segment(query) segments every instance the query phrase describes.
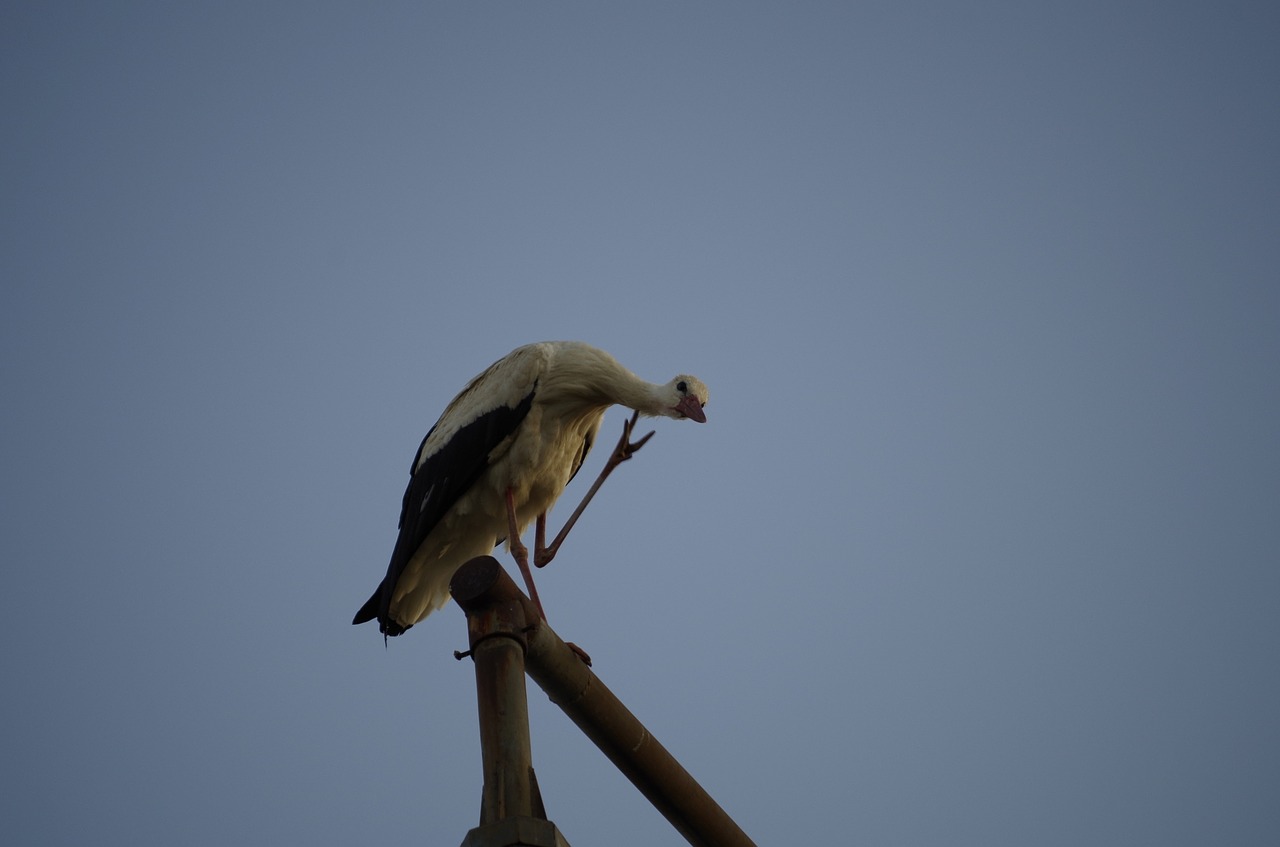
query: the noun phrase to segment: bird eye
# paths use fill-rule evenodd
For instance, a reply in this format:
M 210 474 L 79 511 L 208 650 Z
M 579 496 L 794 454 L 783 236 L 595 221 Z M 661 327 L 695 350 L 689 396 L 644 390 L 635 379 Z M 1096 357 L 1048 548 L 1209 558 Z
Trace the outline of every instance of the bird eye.
M 685 381 L 678 382 L 676 387 L 679 392 L 683 394 L 687 393 L 688 387 Z

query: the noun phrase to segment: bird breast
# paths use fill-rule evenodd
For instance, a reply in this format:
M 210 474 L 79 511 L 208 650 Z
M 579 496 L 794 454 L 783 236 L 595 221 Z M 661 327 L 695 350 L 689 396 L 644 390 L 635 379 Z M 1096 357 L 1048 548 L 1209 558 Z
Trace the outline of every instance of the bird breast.
M 507 489 L 512 489 L 517 509 L 518 526 L 521 531 L 538 515 L 550 510 L 582 461 L 588 440 L 594 440 L 603 416 L 604 408 L 593 408 L 576 415 L 549 414 L 547 408 L 535 403 L 518 437 L 514 440 L 501 460 L 494 465 L 491 479 L 500 496 L 504 496 Z

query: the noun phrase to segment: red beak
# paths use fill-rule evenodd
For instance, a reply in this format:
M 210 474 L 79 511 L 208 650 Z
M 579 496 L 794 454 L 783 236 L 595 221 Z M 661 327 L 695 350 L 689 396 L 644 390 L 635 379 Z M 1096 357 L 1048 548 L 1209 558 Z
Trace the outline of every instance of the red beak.
M 700 423 L 706 423 L 706 417 L 701 404 L 695 395 L 685 395 L 675 407 L 675 410 L 687 418 Z

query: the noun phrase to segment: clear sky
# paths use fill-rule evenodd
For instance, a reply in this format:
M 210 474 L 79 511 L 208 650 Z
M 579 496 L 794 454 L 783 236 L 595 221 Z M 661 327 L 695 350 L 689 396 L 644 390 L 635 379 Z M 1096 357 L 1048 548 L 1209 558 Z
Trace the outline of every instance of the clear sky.
M 651 381 L 694 372 L 712 389 L 706 426 L 655 421 L 656 438 L 611 480 L 539 584 L 553 627 L 592 653 L 600 676 L 761 845 L 1272 845 L 1280 843 L 1280 8 L 1273 3 L 6 3 L 0 13 L 0 520 L 1 822 L 13 845 L 457 844 L 478 819 L 480 779 L 472 667 L 451 658 L 466 636 L 454 605 L 390 644 L 349 620 L 385 571 L 412 452 L 449 398 L 482 367 L 525 341 L 570 338 L 595 342 Z M 537 689 L 531 689 L 534 759 L 549 815 L 574 845 L 679 845 L 681 838 Z M 624 416 L 614 409 L 604 423 L 611 444 Z

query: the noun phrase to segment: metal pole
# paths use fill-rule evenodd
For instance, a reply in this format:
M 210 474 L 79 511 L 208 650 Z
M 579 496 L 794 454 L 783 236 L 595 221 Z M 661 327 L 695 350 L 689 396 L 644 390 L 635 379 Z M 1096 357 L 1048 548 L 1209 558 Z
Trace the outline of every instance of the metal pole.
M 756 847 L 745 833 L 598 678 L 535 612 L 526 618 L 534 623 L 523 634 L 527 648 L 523 661 L 528 674 L 631 781 L 694 847 Z M 530 603 L 492 557 L 480 557 L 464 565 L 454 577 L 456 598 L 458 580 L 469 582 L 482 576 L 504 586 L 495 590 L 509 602 L 513 591 L 524 605 Z
M 475 667 L 483 773 L 483 783 L 480 825 L 468 833 L 462 847 L 567 847 L 567 843 L 546 816 L 533 772 L 524 674 L 525 634 L 529 622 L 541 617 L 492 557 L 473 560 L 464 574 L 461 570 L 451 583 L 452 594 L 467 613 L 470 652 Z

